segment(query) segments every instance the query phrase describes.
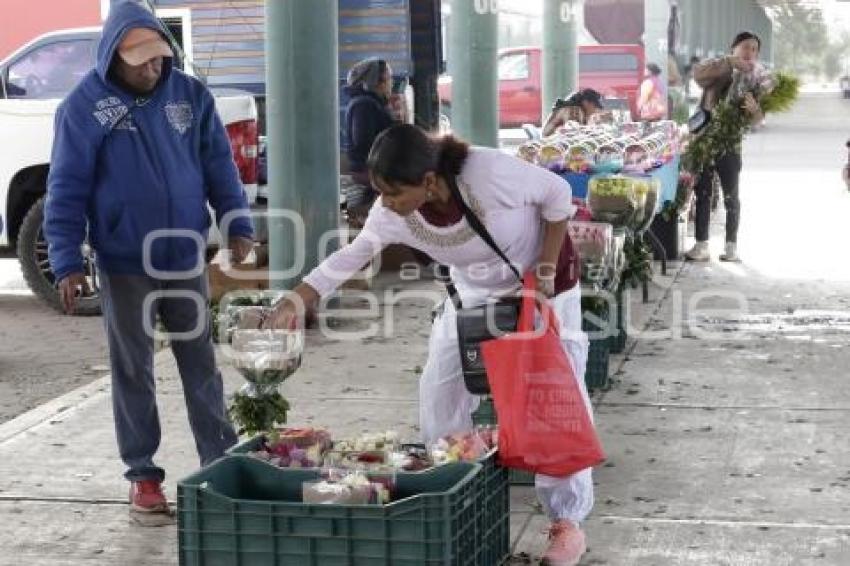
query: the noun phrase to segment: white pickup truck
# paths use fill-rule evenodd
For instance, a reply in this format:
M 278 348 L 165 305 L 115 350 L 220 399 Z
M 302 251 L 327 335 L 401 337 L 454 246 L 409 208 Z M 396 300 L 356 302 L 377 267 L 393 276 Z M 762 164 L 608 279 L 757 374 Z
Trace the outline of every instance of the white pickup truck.
M 24 277 L 33 292 L 56 309 L 60 309 L 55 283 L 47 258 L 47 246 L 42 233 L 43 206 L 53 138 L 54 115 L 60 102 L 95 64 L 100 28 L 83 28 L 45 34 L 26 44 L 0 63 L 0 134 L 4 138 L 0 155 L 0 248 L 15 246 Z M 219 114 L 228 131 L 234 156 L 249 202 L 253 205 L 257 192 L 258 117 L 256 103 L 251 95 L 232 90 L 217 92 L 213 89 Z M 79 302 L 77 314 L 100 314 L 100 305 L 96 273 L 90 251 L 84 248 L 92 293 Z

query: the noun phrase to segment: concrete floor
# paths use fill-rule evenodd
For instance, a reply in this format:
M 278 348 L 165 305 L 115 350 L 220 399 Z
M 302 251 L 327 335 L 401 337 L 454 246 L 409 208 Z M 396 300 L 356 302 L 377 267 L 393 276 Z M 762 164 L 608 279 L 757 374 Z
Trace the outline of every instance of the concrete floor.
M 596 419 L 609 460 L 595 472 L 597 505 L 586 526 L 590 549 L 582 565 L 645 566 L 689 565 L 844 566 L 850 563 L 850 458 L 847 448 L 850 416 L 850 387 L 847 383 L 850 271 L 842 257 L 845 219 L 850 217 L 850 201 L 839 176 L 849 119 L 845 101 L 824 95 L 804 99 L 793 114 L 775 118 L 746 144 L 743 190 L 742 265 L 676 265 L 652 287 L 650 304 L 634 303 L 634 334 L 648 330 L 615 360 L 616 382 L 612 390 L 596 396 Z M 0 426 L 0 565 L 177 564 L 176 528 L 143 529 L 128 522 L 123 480 L 112 433 L 108 382 L 104 378 Z M 284 388 L 294 408 L 290 422 L 322 425 L 339 434 L 394 428 L 406 436 L 416 435 L 417 370 L 425 359 L 428 313 L 427 299 L 404 299 L 394 312 L 395 334 L 354 342 L 312 337 L 304 367 Z M 169 472 L 168 494 L 173 498 L 175 481 L 197 466 L 173 361 L 167 351 L 156 358 L 164 436 L 159 458 Z M 512 522 L 516 554 L 525 553 L 533 563 L 545 547 L 546 523 L 530 489 L 513 489 Z M 230 370 L 225 372 L 229 391 L 240 383 Z

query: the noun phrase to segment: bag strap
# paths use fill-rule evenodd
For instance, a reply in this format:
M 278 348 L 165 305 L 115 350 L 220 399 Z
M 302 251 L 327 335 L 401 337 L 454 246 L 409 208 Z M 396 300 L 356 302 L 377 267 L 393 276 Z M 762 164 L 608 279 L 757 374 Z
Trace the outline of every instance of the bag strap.
M 475 233 L 484 240 L 487 245 L 507 264 L 520 282 L 524 281 L 519 271 L 496 243 L 489 232 L 479 218 L 469 207 L 466 203 L 459 189 L 455 177 L 447 178 L 447 184 L 454 199 L 461 209 L 463 215 Z M 457 311 L 463 308 L 459 294 L 454 284 L 451 280 L 447 266 L 440 265 L 438 269 L 438 279 L 445 285 L 450 299 Z
M 450 178 L 447 183 L 454 198 L 457 203 L 461 208 L 463 214 L 470 226 L 485 242 L 509 267 L 519 281 L 522 282 L 523 278 L 519 271 L 496 243 L 489 232 L 481 221 L 465 202 L 454 178 Z

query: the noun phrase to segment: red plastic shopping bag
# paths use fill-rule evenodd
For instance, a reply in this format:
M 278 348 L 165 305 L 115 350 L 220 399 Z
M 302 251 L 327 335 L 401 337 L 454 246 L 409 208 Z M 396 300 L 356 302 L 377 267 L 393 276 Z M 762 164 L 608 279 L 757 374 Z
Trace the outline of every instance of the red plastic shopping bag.
M 482 343 L 481 348 L 499 423 L 499 455 L 503 465 L 556 477 L 564 477 L 602 462 L 604 454 L 574 375 L 573 369 L 560 340 L 558 322 L 548 302 L 536 302 L 536 278 L 528 273 L 525 283 L 517 333 Z M 542 327 L 535 330 L 534 319 L 539 305 Z

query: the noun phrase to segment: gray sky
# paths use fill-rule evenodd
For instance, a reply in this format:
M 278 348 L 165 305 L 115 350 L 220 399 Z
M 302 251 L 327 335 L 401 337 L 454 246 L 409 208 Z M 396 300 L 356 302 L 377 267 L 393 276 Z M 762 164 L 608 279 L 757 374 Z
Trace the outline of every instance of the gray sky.
M 821 0 L 821 4 L 824 12 L 824 18 L 830 30 L 830 33 L 836 34 L 846 30 L 850 30 L 850 2 L 842 2 L 835 0 Z

